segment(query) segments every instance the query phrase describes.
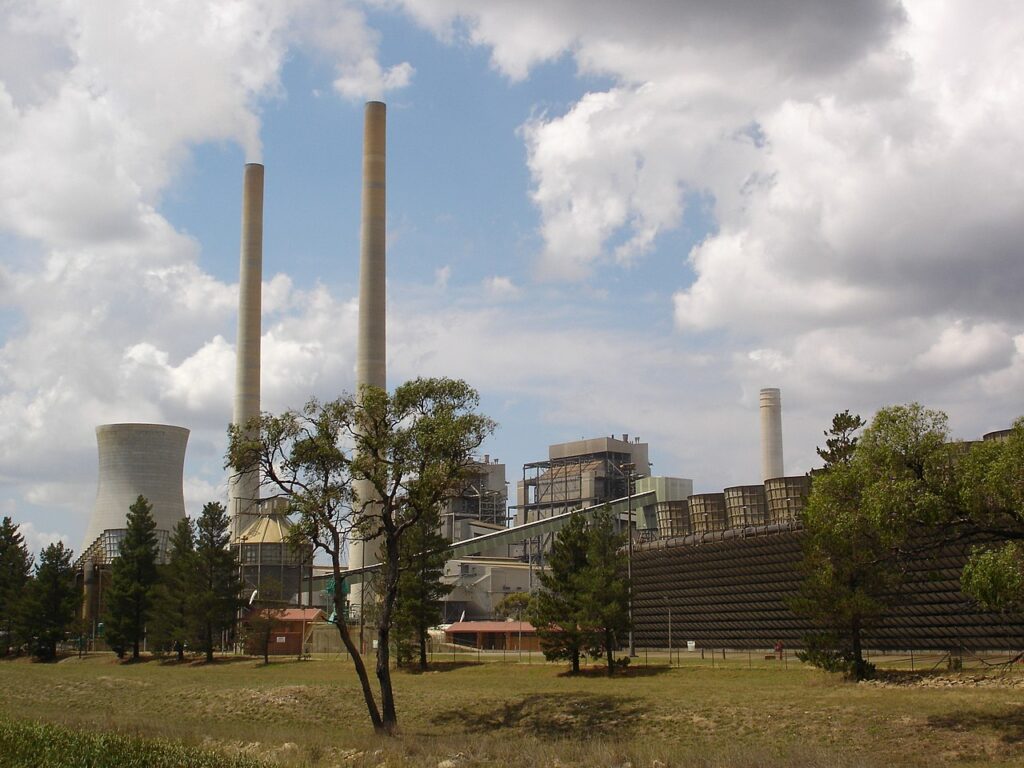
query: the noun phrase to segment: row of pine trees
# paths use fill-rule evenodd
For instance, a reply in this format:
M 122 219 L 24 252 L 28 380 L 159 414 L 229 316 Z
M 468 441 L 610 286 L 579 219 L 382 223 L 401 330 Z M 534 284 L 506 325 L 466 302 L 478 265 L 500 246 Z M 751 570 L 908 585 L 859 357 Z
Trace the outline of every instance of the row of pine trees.
M 150 503 L 140 495 L 128 512 L 126 533 L 119 547 L 119 555 L 111 565 L 110 580 L 104 592 L 105 606 L 101 620 L 105 642 L 121 657 L 139 658 L 144 640 L 149 650 L 159 654 L 172 652 L 183 658 L 186 650 L 202 652 L 211 661 L 223 631 L 231 627 L 240 604 L 241 585 L 236 555 L 228 548 L 229 520 L 222 504 L 207 503 L 196 522 L 184 517 L 171 533 L 167 564 L 159 565 L 159 545 Z M 83 626 L 77 617 L 81 596 L 75 582 L 72 551 L 59 542 L 43 548 L 35 564 L 21 534 L 8 516 L 0 523 L 0 656 L 24 649 L 39 660 L 55 659 L 59 644 L 71 637 L 84 637 L 94 628 Z

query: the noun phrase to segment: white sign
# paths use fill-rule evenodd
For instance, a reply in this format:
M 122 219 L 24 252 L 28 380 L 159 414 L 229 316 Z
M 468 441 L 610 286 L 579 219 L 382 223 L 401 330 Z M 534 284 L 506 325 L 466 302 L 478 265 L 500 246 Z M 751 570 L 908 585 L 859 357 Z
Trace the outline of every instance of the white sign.
M 286 642 L 286 637 L 282 636 L 277 636 L 276 639 L 276 643 L 282 644 Z

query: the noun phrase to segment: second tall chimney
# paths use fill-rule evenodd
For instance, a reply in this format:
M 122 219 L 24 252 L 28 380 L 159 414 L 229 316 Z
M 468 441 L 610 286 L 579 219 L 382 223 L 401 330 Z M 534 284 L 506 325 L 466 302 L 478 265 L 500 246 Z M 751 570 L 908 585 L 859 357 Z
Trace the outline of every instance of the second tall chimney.
M 386 228 L 386 104 L 372 100 L 365 105 L 363 168 L 358 335 L 356 374 L 357 387 L 369 385 L 386 388 L 386 257 L 385 250 Z
M 760 390 L 761 452 L 762 481 L 784 476 L 783 461 L 783 449 L 781 411 L 781 394 L 779 388 L 765 388 Z
M 264 165 L 250 162 L 244 167 L 240 258 L 239 303 L 236 354 L 236 375 L 233 418 L 234 425 L 242 425 L 260 414 L 261 320 L 261 296 L 262 276 Z M 232 537 L 235 541 L 257 516 L 260 483 L 258 470 L 235 474 L 229 479 L 229 509 Z
M 364 385 L 386 389 L 386 252 L 385 248 L 386 226 L 386 104 L 372 101 L 365 104 L 363 159 L 361 237 L 358 330 L 356 361 L 356 377 L 357 393 Z M 349 568 L 357 568 L 378 562 L 379 539 L 363 540 L 356 538 L 349 543 Z M 374 498 L 372 486 L 368 481 L 357 481 L 355 491 L 362 503 L 371 502 Z M 362 612 L 363 584 L 354 584 L 349 597 L 352 605 Z

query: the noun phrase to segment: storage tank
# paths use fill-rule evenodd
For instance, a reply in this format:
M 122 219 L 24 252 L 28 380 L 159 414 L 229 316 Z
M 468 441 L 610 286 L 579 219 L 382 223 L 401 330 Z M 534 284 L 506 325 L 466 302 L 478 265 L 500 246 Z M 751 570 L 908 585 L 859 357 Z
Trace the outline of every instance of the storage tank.
M 701 534 L 724 530 L 726 526 L 726 518 L 725 497 L 724 493 L 707 493 L 689 496 L 688 501 L 691 525 L 694 534 Z
M 763 485 L 742 485 L 724 489 L 724 494 L 728 528 L 742 528 L 766 524 L 766 513 L 765 490 Z
M 658 534 L 660 538 L 670 538 L 688 536 L 693 532 L 690 518 L 689 503 L 685 500 L 662 501 L 656 504 Z
M 237 555 L 246 596 L 253 590 L 257 590 L 263 599 L 278 600 L 300 605 L 304 602 L 302 592 L 304 582 L 309 584 L 309 576 L 313 560 L 313 545 L 308 542 L 298 547 L 292 546 L 291 537 L 293 526 L 287 515 L 287 504 L 280 499 L 271 499 L 260 502 L 257 519 L 230 545 Z
M 767 503 L 767 522 L 773 524 L 794 522 L 800 518 L 805 507 L 810 493 L 811 477 L 804 475 L 799 476 L 781 477 L 766 480 L 764 486 Z
M 98 486 L 96 499 L 81 551 L 85 552 L 106 530 L 125 530 L 129 508 L 142 494 L 152 506 L 152 514 L 158 530 L 168 532 L 185 516 L 183 492 L 183 468 L 189 430 L 182 427 L 161 424 L 123 423 L 96 426 L 98 457 Z
M 990 432 L 983 435 L 983 441 L 989 441 L 1004 442 L 1008 440 L 1013 429 L 1004 429 Z

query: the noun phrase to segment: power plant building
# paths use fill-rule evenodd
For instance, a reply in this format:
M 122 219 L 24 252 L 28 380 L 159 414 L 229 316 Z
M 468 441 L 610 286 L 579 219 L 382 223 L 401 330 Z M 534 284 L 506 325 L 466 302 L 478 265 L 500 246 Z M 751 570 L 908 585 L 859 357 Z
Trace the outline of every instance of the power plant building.
M 507 525 L 507 486 L 505 465 L 485 455 L 482 459 L 472 462 L 468 468 L 469 476 L 459 493 L 449 499 L 441 515 L 441 534 L 450 541 L 460 541 L 491 532 L 505 529 Z
M 517 483 L 516 525 L 520 525 L 613 500 L 627 497 L 628 484 L 649 473 L 648 445 L 637 438 L 630 442 L 628 434 L 623 434 L 619 440 L 613 436 L 582 440 L 550 445 L 548 460 L 524 464 L 523 479 Z

